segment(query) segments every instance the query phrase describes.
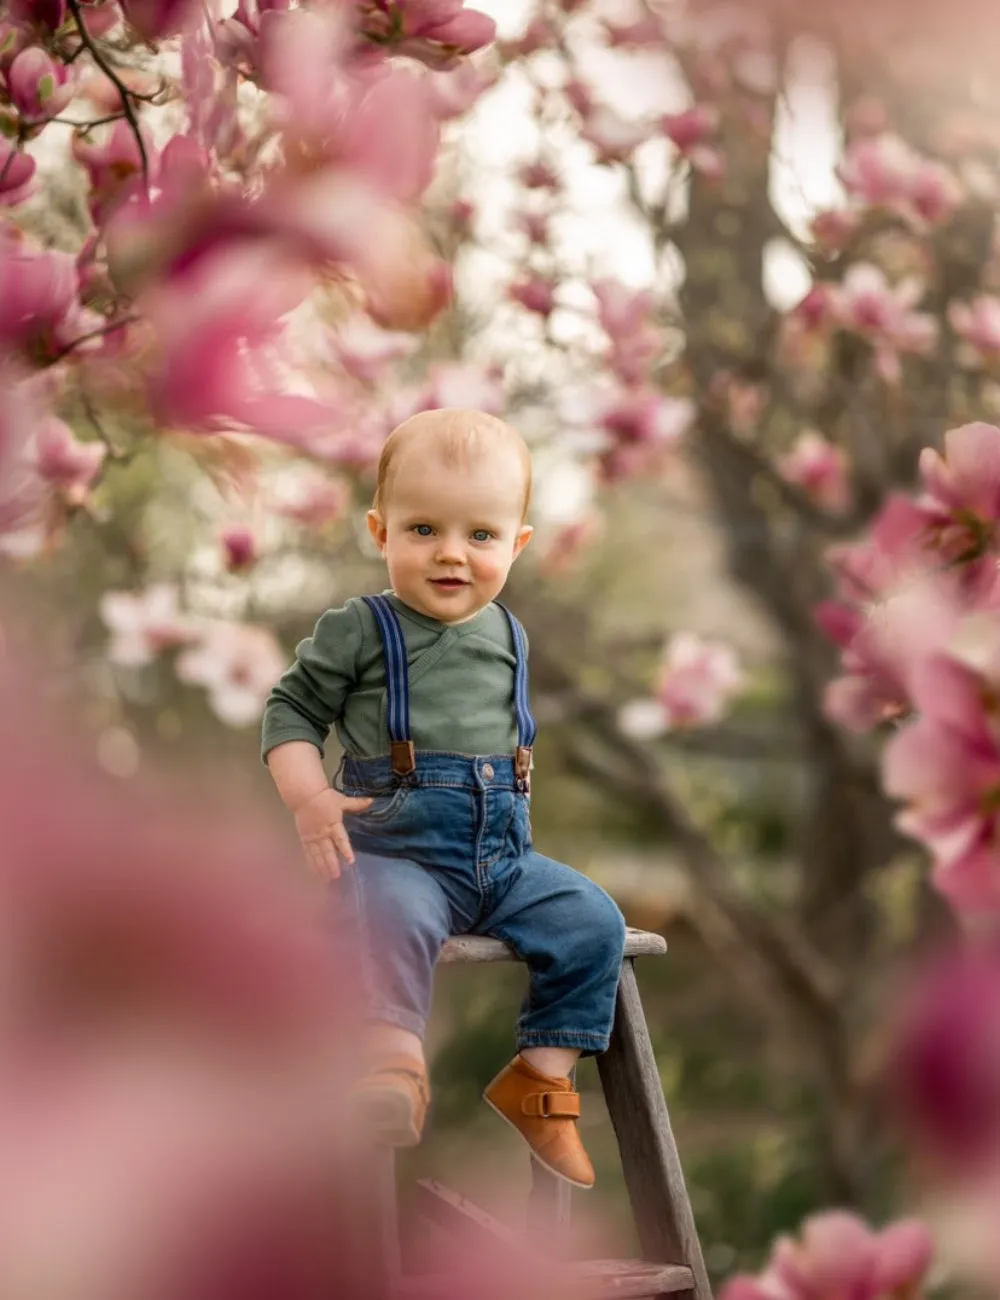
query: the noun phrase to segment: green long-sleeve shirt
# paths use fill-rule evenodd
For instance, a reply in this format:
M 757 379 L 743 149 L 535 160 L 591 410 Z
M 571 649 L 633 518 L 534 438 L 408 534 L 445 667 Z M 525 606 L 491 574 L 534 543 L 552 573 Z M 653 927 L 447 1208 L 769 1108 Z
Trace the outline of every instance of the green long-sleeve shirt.
M 411 736 L 416 748 L 476 755 L 513 753 L 518 741 L 514 709 L 515 651 L 509 623 L 502 609 L 492 603 L 469 621 L 455 625 L 444 624 L 409 608 L 392 593 L 386 593 L 403 627 L 409 673 Z M 381 640 L 374 614 L 359 596 L 322 615 L 312 635 L 297 646 L 296 660 L 275 686 L 266 705 L 262 728 L 262 757 L 281 743 L 308 740 L 322 752 L 332 725 L 349 755 L 371 757 L 388 753 L 386 684 Z

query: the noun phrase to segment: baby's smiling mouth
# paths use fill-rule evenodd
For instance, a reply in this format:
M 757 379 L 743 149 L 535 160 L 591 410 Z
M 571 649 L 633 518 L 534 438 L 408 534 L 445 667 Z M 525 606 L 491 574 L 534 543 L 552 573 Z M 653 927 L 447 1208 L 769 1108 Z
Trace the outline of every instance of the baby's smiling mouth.
M 467 580 L 453 577 L 447 578 L 437 578 L 429 580 L 436 586 L 447 588 L 455 588 L 468 585 Z

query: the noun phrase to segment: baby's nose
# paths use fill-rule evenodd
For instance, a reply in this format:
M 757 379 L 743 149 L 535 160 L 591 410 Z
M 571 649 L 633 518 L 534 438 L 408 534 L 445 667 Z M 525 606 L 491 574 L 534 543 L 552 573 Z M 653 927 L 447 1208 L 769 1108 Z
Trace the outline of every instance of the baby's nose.
M 456 538 L 442 537 L 439 542 L 437 559 L 441 562 L 459 564 L 464 562 L 465 556 L 464 546 L 461 539 Z

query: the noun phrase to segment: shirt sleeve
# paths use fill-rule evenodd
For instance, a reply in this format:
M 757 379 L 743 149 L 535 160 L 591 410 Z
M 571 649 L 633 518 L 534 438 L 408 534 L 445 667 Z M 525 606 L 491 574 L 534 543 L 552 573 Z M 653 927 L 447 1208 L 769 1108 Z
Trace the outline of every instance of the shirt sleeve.
M 358 655 L 363 642 L 363 627 L 356 603 L 352 601 L 343 607 L 326 611 L 318 621 L 312 635 L 297 645 L 295 663 L 286 671 L 272 690 L 265 707 L 262 725 L 261 755 L 265 764 L 270 750 L 289 741 L 307 741 L 315 745 L 322 755 L 331 725 L 342 716 L 345 700 L 357 680 Z

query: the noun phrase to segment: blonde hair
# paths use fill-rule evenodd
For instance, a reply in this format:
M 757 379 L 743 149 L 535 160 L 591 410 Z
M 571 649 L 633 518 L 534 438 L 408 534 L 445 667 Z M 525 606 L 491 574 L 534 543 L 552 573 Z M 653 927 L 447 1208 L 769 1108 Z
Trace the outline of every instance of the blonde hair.
M 458 462 L 466 464 L 478 453 L 501 444 L 512 446 L 518 454 L 524 474 L 524 495 L 521 522 L 526 518 L 531 499 L 532 471 L 530 452 L 521 435 L 503 420 L 484 412 L 454 408 L 441 408 L 417 413 L 396 427 L 388 436 L 382 447 L 378 465 L 376 485 L 372 509 L 383 516 L 394 468 L 402 449 L 420 440 L 426 440 L 450 464 Z

